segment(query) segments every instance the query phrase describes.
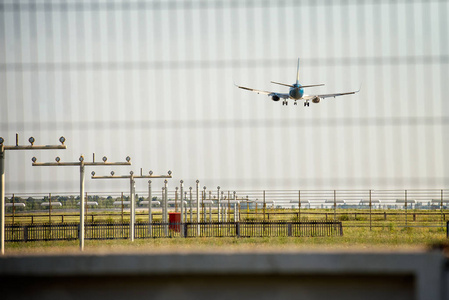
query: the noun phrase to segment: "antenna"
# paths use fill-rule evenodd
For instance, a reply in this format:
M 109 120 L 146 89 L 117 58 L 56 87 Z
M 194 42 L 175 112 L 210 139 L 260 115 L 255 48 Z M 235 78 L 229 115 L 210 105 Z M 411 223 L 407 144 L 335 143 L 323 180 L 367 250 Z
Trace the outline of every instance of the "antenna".
M 298 57 L 297 68 L 297 73 L 296 84 L 299 84 L 299 60 L 300 60 Z

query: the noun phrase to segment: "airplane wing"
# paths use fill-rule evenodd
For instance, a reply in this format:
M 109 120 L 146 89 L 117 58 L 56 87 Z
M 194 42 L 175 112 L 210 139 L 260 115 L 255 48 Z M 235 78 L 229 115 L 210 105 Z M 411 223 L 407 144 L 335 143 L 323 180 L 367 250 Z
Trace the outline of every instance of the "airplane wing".
M 262 94 L 270 96 L 275 96 L 275 95 L 279 97 L 280 98 L 286 99 L 290 98 L 289 94 L 285 94 L 281 93 L 267 91 L 259 90 L 251 88 L 240 86 L 234 83 L 234 85 L 238 87 L 239 88 L 247 90 L 254 92 L 255 92 L 258 94 Z
M 310 100 L 314 98 L 318 98 L 322 99 L 327 98 L 341 96 L 355 94 L 359 92 L 360 91 L 360 87 L 359 90 L 350 92 L 338 93 L 330 94 L 312 95 L 305 95 L 301 98 L 305 100 Z

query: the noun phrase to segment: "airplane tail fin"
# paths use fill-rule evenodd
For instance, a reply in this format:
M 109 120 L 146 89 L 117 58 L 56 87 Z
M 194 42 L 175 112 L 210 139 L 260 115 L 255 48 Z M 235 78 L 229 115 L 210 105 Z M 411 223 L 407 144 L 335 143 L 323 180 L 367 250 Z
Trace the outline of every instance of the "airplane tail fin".
M 298 57 L 297 67 L 297 71 L 296 84 L 299 84 L 299 59 Z

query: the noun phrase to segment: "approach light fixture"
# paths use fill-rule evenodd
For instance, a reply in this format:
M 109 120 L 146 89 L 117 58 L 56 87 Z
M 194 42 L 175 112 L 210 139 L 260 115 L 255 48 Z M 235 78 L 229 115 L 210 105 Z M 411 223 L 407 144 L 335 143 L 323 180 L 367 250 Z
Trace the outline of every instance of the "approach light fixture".
M 0 138 L 0 144 L 1 146 L 4 142 L 4 140 L 1 136 Z
M 33 147 L 33 145 L 35 141 L 34 137 L 30 137 L 28 141 L 29 141 L 29 142 Z
M 66 140 L 64 136 L 61 136 L 59 140 L 62 145 L 64 145 L 65 141 Z
M 150 177 L 153 173 L 153 171 L 150 170 L 149 173 Z
M 92 176 L 95 176 L 95 172 L 93 170 L 91 173 Z
M 134 173 L 133 171 L 130 171 L 130 172 L 131 177 Z
M 170 169 L 168 172 L 168 175 L 171 175 L 172 173 L 172 171 Z
M 199 182 L 199 180 L 196 180 L 197 185 Z
M 127 163 L 128 161 L 129 163 L 131 159 L 128 155 L 126 158 Z
M 110 172 L 111 176 L 114 176 L 115 172 L 113 171 Z
M 60 161 L 60 157 L 56 157 L 55 159 L 58 164 Z
M 32 160 L 33 164 L 34 163 L 37 161 L 36 157 L 33 157 Z
M 79 159 L 80 162 L 83 162 L 84 160 L 84 156 L 81 155 Z
M 105 156 L 102 158 L 103 162 L 106 162 L 107 161 L 107 157 Z

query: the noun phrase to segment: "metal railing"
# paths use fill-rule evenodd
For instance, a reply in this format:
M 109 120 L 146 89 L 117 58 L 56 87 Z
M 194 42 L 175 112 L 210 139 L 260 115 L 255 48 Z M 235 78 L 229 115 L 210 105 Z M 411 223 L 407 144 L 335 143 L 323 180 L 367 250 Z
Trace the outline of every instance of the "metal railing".
M 270 222 L 244 222 L 180 223 L 152 223 L 150 227 L 148 222 L 135 224 L 135 239 L 154 238 L 177 237 L 189 238 L 194 237 L 312 237 L 339 236 L 343 235 L 342 222 L 286 222 L 272 221 Z M 7 225 L 5 229 L 5 241 L 12 242 L 48 241 L 63 240 L 75 240 L 79 238 L 79 223 L 67 223 L 63 224 L 41 224 L 19 225 Z M 130 238 L 129 233 L 129 223 L 85 223 L 85 240 L 126 239 Z

